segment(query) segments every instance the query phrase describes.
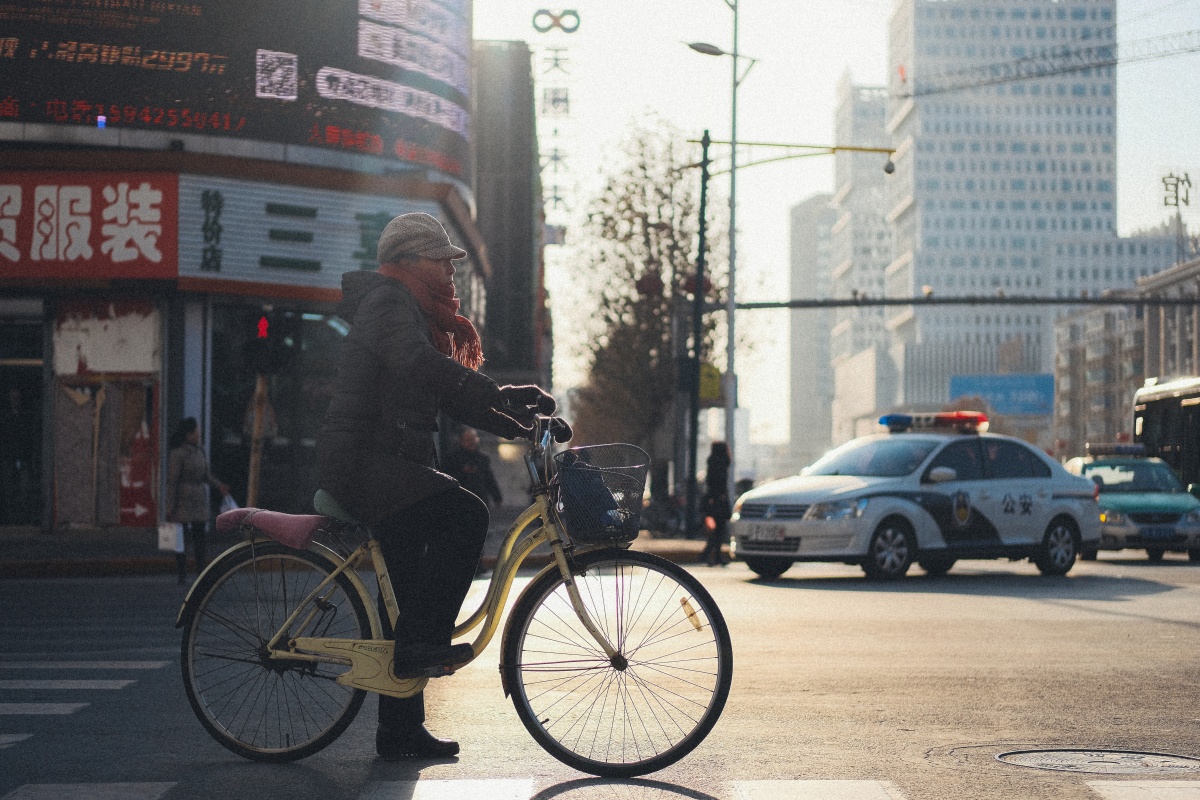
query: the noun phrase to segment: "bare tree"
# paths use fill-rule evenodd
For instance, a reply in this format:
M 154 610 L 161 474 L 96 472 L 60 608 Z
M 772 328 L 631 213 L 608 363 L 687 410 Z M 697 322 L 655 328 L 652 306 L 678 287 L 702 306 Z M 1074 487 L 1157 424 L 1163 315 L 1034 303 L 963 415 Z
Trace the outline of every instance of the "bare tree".
M 614 164 L 601 192 L 590 204 L 580 246 L 580 275 L 589 281 L 591 303 L 588 308 L 594 330 L 588 349 L 590 370 L 586 384 L 577 392 L 574 401 L 576 444 L 624 441 L 644 446 L 657 459 L 676 454 L 676 419 L 686 398 L 681 392 L 691 331 L 699 220 L 699 148 L 678 130 L 654 117 L 636 121 L 624 143 L 622 160 Z M 703 325 L 702 358 L 713 351 L 717 320 L 706 314 Z M 708 302 L 720 302 L 725 274 L 723 262 L 709 284 Z M 724 241 L 709 219 L 708 275 L 713 275 L 712 241 Z

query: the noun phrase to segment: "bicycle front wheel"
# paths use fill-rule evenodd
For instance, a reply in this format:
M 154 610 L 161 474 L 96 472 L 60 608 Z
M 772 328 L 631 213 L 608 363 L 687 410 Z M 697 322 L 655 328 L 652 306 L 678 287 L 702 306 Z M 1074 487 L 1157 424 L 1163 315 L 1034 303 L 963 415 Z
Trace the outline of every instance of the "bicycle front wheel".
M 575 582 L 588 614 L 620 654 L 610 660 L 581 622 L 559 572 L 550 569 L 528 586 L 513 610 L 503 646 L 503 675 L 520 719 L 536 741 L 554 757 L 577 770 L 607 777 L 630 777 L 656 771 L 678 761 L 697 746 L 713 728 L 726 702 L 732 678 L 732 648 L 726 623 L 707 590 L 683 568 L 651 554 L 621 550 L 601 550 L 577 558 Z
M 233 552 L 213 567 L 197 590 L 196 606 L 184 630 L 181 659 L 184 685 L 190 704 L 203 726 L 219 743 L 240 756 L 256 761 L 288 762 L 313 754 L 335 740 L 352 722 L 364 700 L 365 692 L 336 684 L 335 679 L 347 666 L 269 657 L 266 645 L 296 608 L 335 568 L 329 560 L 309 551 L 298 551 L 273 542 Z M 282 641 L 301 636 L 371 639 L 370 617 L 362 597 L 344 573 L 317 594 Z

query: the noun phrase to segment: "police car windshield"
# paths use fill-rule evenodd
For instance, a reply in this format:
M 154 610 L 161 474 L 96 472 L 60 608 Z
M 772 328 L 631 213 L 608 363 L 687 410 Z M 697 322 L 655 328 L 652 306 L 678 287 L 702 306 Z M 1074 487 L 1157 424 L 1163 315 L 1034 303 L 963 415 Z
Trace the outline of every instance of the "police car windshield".
M 1185 488 L 1167 464 L 1161 462 L 1145 461 L 1111 462 L 1099 461 L 1084 465 L 1082 475 L 1093 480 L 1099 487 L 1101 493 L 1111 492 L 1134 493 L 1183 493 Z
M 914 472 L 942 440 L 921 438 L 905 435 L 887 438 L 852 441 L 830 452 L 801 473 L 805 475 L 842 475 L 868 477 L 900 477 Z

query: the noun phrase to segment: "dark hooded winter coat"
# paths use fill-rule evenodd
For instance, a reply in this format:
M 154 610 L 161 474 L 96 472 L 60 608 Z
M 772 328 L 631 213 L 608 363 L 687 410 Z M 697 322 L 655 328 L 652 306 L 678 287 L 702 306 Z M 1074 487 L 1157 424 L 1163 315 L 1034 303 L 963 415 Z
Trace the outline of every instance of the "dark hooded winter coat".
M 343 299 L 336 311 L 351 327 L 342 345 L 336 385 L 317 444 L 318 483 L 364 523 L 374 524 L 427 497 L 454 487 L 458 481 L 435 468 L 434 436 L 439 409 L 466 424 L 511 438 L 522 434 L 519 425 L 491 409 L 499 402 L 499 389 L 491 379 L 454 361 L 434 347 L 427 317 L 412 294 L 399 282 L 375 272 L 360 271 L 343 274 Z

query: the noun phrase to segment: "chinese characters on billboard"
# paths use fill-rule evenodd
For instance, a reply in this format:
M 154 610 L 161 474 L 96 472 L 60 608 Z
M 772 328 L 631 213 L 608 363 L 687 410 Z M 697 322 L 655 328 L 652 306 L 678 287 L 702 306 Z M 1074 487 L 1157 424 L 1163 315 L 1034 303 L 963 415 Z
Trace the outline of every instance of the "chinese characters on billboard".
M 470 0 L 194 0 L 187 2 L 147 0 L 0 0 L 0 121 L 173 131 L 318 147 L 419 163 L 465 179 L 469 163 Z
M 176 275 L 178 237 L 177 224 L 178 180 L 175 174 L 151 173 L 53 172 L 10 172 L 0 177 L 0 278 L 164 278 Z

